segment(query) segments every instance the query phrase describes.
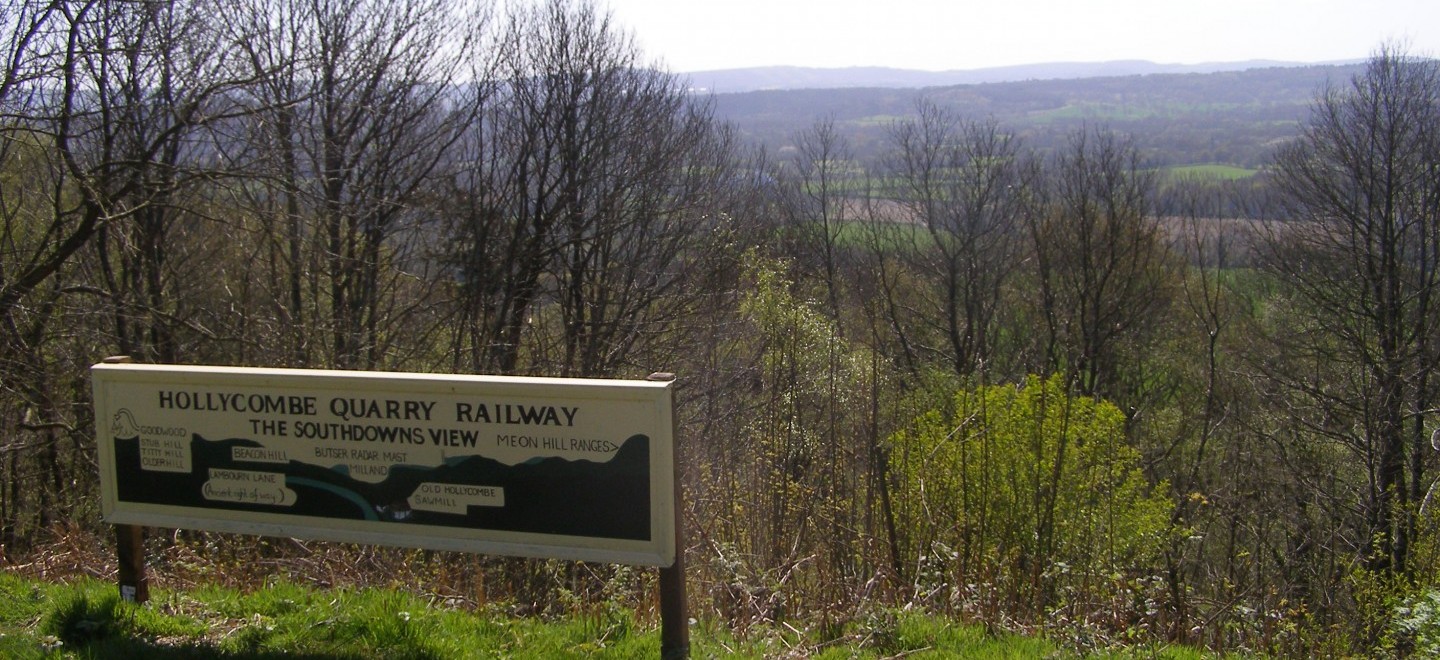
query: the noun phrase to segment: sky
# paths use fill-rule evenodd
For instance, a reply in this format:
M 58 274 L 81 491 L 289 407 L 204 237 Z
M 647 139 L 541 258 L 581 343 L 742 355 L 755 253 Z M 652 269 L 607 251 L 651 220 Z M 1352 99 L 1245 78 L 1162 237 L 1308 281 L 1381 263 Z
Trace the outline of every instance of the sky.
M 819 67 L 880 66 L 938 71 L 1055 62 L 1092 62 L 1135 59 L 1167 64 L 1191 64 L 1265 59 L 1299 62 L 1323 62 L 1364 59 L 1385 43 L 1399 44 L 1410 55 L 1440 56 L 1440 0 L 951 0 L 596 0 L 599 7 L 609 7 L 618 23 L 631 31 L 648 58 L 677 73 L 741 67 L 784 65 Z

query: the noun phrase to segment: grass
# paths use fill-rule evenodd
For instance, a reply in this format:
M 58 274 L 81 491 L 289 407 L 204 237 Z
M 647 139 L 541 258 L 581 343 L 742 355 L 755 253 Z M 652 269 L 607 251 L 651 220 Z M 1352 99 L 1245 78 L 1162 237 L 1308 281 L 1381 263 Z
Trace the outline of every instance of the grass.
M 659 652 L 659 635 L 640 630 L 628 611 L 608 611 L 557 621 L 510 617 L 499 611 L 471 612 L 430 603 L 408 593 L 391 590 L 313 590 L 283 581 L 250 593 L 212 586 L 191 592 L 158 592 L 145 607 L 120 601 L 115 586 L 88 579 L 56 586 L 5 575 L 0 581 L 0 608 L 8 612 L 0 622 L 0 656 L 22 658 L 352 658 L 431 659 L 484 657 L 539 658 L 578 656 L 605 658 L 655 657 Z
M 1221 180 L 1235 180 L 1248 178 L 1257 174 L 1257 170 L 1232 165 L 1216 163 L 1200 164 L 1177 166 L 1165 168 L 1164 172 L 1167 177 L 1173 179 L 1195 178 Z
M 641 623 L 628 608 L 600 604 L 581 614 L 558 619 L 512 616 L 499 607 L 467 610 L 400 591 L 381 589 L 315 589 L 280 581 L 250 592 L 220 587 L 204 587 L 189 591 L 154 590 L 151 602 L 142 607 L 119 600 L 115 585 L 88 578 L 66 583 L 49 583 L 0 572 L 0 658 L 266 659 L 271 658 L 431 660 L 458 658 L 658 658 L 660 638 L 655 622 Z M 745 658 L 808 657 L 830 659 L 1075 657 L 1044 638 L 989 633 L 983 628 L 913 611 L 885 609 L 854 621 L 825 640 L 784 623 L 737 632 L 711 619 L 692 624 L 691 656 L 695 658 Z M 1199 651 L 1171 647 L 1124 652 L 1113 657 L 1201 658 Z

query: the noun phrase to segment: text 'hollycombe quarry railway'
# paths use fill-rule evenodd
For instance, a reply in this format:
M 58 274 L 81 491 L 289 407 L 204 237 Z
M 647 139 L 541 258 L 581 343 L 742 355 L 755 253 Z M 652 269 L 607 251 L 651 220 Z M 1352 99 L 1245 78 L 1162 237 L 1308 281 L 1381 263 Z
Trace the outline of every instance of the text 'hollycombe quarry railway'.
M 323 410 L 344 421 L 371 420 L 433 421 L 437 402 L 432 400 L 378 399 L 359 397 L 335 397 L 328 400 L 322 408 L 317 396 L 229 392 L 210 392 L 160 389 L 157 393 L 159 409 L 203 412 L 238 413 L 262 416 L 292 416 L 315 417 Z M 576 425 L 579 407 L 479 402 L 455 402 L 454 407 L 454 421 L 464 423 L 572 427 Z M 322 438 L 332 434 L 344 437 L 349 432 L 341 425 L 330 425 L 329 433 L 307 434 Z

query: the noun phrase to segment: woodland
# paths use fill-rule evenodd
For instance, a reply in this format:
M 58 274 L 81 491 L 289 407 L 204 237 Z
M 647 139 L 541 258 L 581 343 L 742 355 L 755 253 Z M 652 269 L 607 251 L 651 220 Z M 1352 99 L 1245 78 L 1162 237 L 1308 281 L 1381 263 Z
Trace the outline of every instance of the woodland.
M 1362 65 L 1275 66 L 1206 73 L 1164 73 L 1028 80 L 914 88 L 799 87 L 719 94 L 714 97 L 717 116 L 734 125 L 748 140 L 764 143 L 777 150 L 793 145 L 793 136 L 819 116 L 832 118 L 849 140 L 857 158 L 873 159 L 888 150 L 887 130 L 893 120 L 913 114 L 916 100 L 927 99 L 968 117 L 994 119 L 1026 143 L 1028 151 L 1046 155 L 1066 142 L 1068 135 L 1081 127 L 1098 125 L 1126 134 L 1150 166 L 1161 167 L 1199 163 L 1226 163 L 1256 170 L 1268 164 L 1278 143 L 1292 137 L 1308 114 L 1317 89 L 1328 84 L 1341 84 L 1363 69 Z
M 973 89 L 931 90 L 859 139 L 822 108 L 779 149 L 765 149 L 716 114 L 724 99 L 691 94 L 682 78 L 651 66 L 625 29 L 589 0 L 539 0 L 500 7 L 458 0 L 151 0 L 11 0 L 4 14 L 0 138 L 0 566 L 51 575 L 107 569 L 68 565 L 61 549 L 114 543 L 101 517 L 88 366 L 111 354 L 151 363 L 617 378 L 675 373 L 691 615 L 743 632 L 763 622 L 834 631 L 888 609 L 915 608 L 998 629 L 1040 633 L 1082 650 L 1154 640 L 1293 656 L 1440 652 L 1440 536 L 1431 492 L 1438 475 L 1440 324 L 1440 64 L 1385 44 L 1363 65 L 1307 91 L 1306 110 L 1258 155 L 1220 161 L 1261 171 L 1242 180 L 1167 176 L 1139 133 L 1081 120 L 1041 145 L 998 114 L 963 111 L 946 99 Z M 517 616 L 545 616 L 603 601 L 654 613 L 654 575 L 624 567 L 177 532 L 149 536 L 155 571 L 253 587 L 280 570 L 320 584 L 400 583 L 473 603 L 506 603 Z

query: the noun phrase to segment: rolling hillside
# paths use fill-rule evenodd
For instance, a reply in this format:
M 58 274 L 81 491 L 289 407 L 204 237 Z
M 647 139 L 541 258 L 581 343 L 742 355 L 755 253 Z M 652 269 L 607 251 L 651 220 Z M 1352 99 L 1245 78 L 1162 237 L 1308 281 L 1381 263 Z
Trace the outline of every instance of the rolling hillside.
M 1298 63 L 1263 60 L 1193 64 L 1163 64 L 1142 60 L 1119 60 L 1103 62 L 1060 62 L 962 70 L 932 71 L 878 67 L 821 68 L 790 66 L 758 67 L 690 72 L 682 74 L 696 90 L 717 93 L 737 93 L 768 90 L 849 88 L 866 87 L 916 88 L 990 83 L 1160 74 L 1209 73 L 1264 68 L 1304 66 Z
M 1344 84 L 1360 65 L 1349 65 L 1281 66 L 1197 73 L 1160 73 L 919 87 L 884 86 L 787 89 L 710 94 L 718 115 L 738 127 L 744 137 L 779 152 L 791 142 L 791 136 L 821 118 L 830 116 L 850 139 L 857 157 L 864 159 L 884 152 L 886 133 L 895 120 L 914 114 L 915 101 L 923 96 L 972 118 L 991 118 L 1023 137 L 1031 147 L 1043 153 L 1053 148 L 1079 127 L 1101 125 L 1129 134 L 1155 166 L 1218 164 L 1251 169 L 1265 165 L 1276 146 L 1293 135 L 1319 90 L 1329 83 Z

